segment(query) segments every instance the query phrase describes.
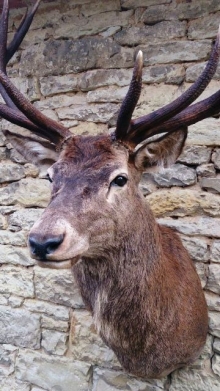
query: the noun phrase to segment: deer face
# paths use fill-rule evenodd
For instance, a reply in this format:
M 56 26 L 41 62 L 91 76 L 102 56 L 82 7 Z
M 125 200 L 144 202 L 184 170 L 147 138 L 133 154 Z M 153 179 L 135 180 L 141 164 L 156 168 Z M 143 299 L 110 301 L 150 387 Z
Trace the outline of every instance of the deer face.
M 75 262 L 83 255 L 89 256 L 100 255 L 108 248 L 115 245 L 115 235 L 118 222 L 122 223 L 126 216 L 126 210 L 131 209 L 132 199 L 137 188 L 137 176 L 129 163 L 129 153 L 125 147 L 116 143 L 112 143 L 109 136 L 99 136 L 94 138 L 90 137 L 72 138 L 68 140 L 57 162 L 49 168 L 48 174 L 52 187 L 51 201 L 39 221 L 38 220 L 30 232 L 29 241 L 32 256 L 47 266 L 58 267 L 68 267 Z

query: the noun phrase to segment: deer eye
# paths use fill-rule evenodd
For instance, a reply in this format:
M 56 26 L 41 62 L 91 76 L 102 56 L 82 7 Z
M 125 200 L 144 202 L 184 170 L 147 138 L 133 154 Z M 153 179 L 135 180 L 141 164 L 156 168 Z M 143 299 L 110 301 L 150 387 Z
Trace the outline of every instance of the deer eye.
M 125 176 L 120 175 L 116 177 L 111 183 L 111 185 L 116 186 L 122 187 L 127 183 L 128 179 L 126 176 Z
M 50 181 L 49 182 L 53 183 L 51 182 L 53 182 L 49 174 L 47 172 L 46 179 Z

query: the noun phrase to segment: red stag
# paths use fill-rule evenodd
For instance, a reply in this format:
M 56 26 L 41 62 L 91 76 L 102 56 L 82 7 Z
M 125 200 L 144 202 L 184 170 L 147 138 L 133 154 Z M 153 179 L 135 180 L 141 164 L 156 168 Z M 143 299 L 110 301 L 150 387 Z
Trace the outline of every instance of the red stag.
M 207 86 L 216 71 L 220 49 L 219 33 L 206 68 L 196 82 L 176 100 L 162 108 L 135 120 L 131 119 L 141 91 L 141 78 L 143 62 L 142 53 L 138 53 L 129 89 L 119 111 L 115 133 L 95 136 L 75 136 L 60 124 L 46 117 L 24 98 L 7 77 L 6 65 L 18 47 L 27 31 L 40 1 L 36 2 L 34 8 L 23 19 L 11 43 L 7 46 L 8 1 L 5 0 L 1 17 L 0 72 L 1 92 L 6 104 L 0 104 L 0 113 L 2 117 L 29 130 L 37 136 L 26 137 L 5 130 L 4 135 L 27 160 L 48 166 L 48 178 L 52 183 L 51 201 L 40 219 L 32 228 L 29 237 L 29 245 L 31 254 L 41 266 L 72 269 L 87 308 L 91 311 L 97 331 L 108 346 L 114 351 L 123 367 L 128 371 L 138 376 L 150 378 L 163 376 L 197 358 L 205 342 L 207 331 L 207 308 L 200 282 L 194 267 L 177 234 L 168 228 L 158 225 L 138 187 L 142 172 L 153 166 L 174 163 L 181 152 L 187 135 L 187 126 L 219 112 L 220 91 L 198 103 L 191 105 Z

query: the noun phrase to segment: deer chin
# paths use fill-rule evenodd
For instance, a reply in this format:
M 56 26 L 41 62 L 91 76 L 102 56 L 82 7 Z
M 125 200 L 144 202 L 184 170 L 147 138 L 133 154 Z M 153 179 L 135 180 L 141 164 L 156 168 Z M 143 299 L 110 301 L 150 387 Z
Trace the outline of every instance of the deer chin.
M 70 269 L 82 258 L 79 256 L 77 256 L 73 258 L 68 260 L 57 261 L 41 260 L 37 260 L 37 265 L 44 268 L 61 269 Z

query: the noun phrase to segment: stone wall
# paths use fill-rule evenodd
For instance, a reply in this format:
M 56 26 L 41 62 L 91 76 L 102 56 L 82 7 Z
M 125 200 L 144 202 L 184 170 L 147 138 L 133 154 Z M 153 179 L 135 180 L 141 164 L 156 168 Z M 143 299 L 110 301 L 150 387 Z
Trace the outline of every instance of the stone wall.
M 29 255 L 26 245 L 28 231 L 47 204 L 49 197 L 49 185 L 33 164 L 28 163 L 12 149 L 0 132 L 0 355 L 0 387 L 1 391 L 162 391 L 220 391 L 220 167 L 220 119 L 211 118 L 190 127 L 186 148 L 176 164 L 166 171 L 155 174 L 145 174 L 141 186 L 144 193 L 160 223 L 172 227 L 179 232 L 194 261 L 204 288 L 209 308 L 209 333 L 206 346 L 200 358 L 190 367 L 175 372 L 168 378 L 153 381 L 142 381 L 126 374 L 120 367 L 114 355 L 102 342 L 95 332 L 90 315 L 85 309 L 70 272 L 66 270 L 48 270 L 37 267 Z M 169 102 L 181 94 L 198 77 L 209 55 L 220 21 L 220 0 L 120 0 L 95 1 L 88 0 L 57 0 L 43 2 L 20 49 L 11 61 L 8 72 L 13 81 L 43 113 L 62 122 L 77 134 L 94 133 L 105 131 L 114 126 L 118 108 L 125 94 L 131 77 L 134 55 L 140 47 L 144 53 L 143 91 L 135 113 L 135 117 L 147 113 Z M 12 11 L 9 26 L 10 38 L 25 9 L 16 8 Z M 220 88 L 220 66 L 215 77 L 203 94 L 202 99 Z M 15 130 L 14 126 L 2 120 L 1 127 Z

